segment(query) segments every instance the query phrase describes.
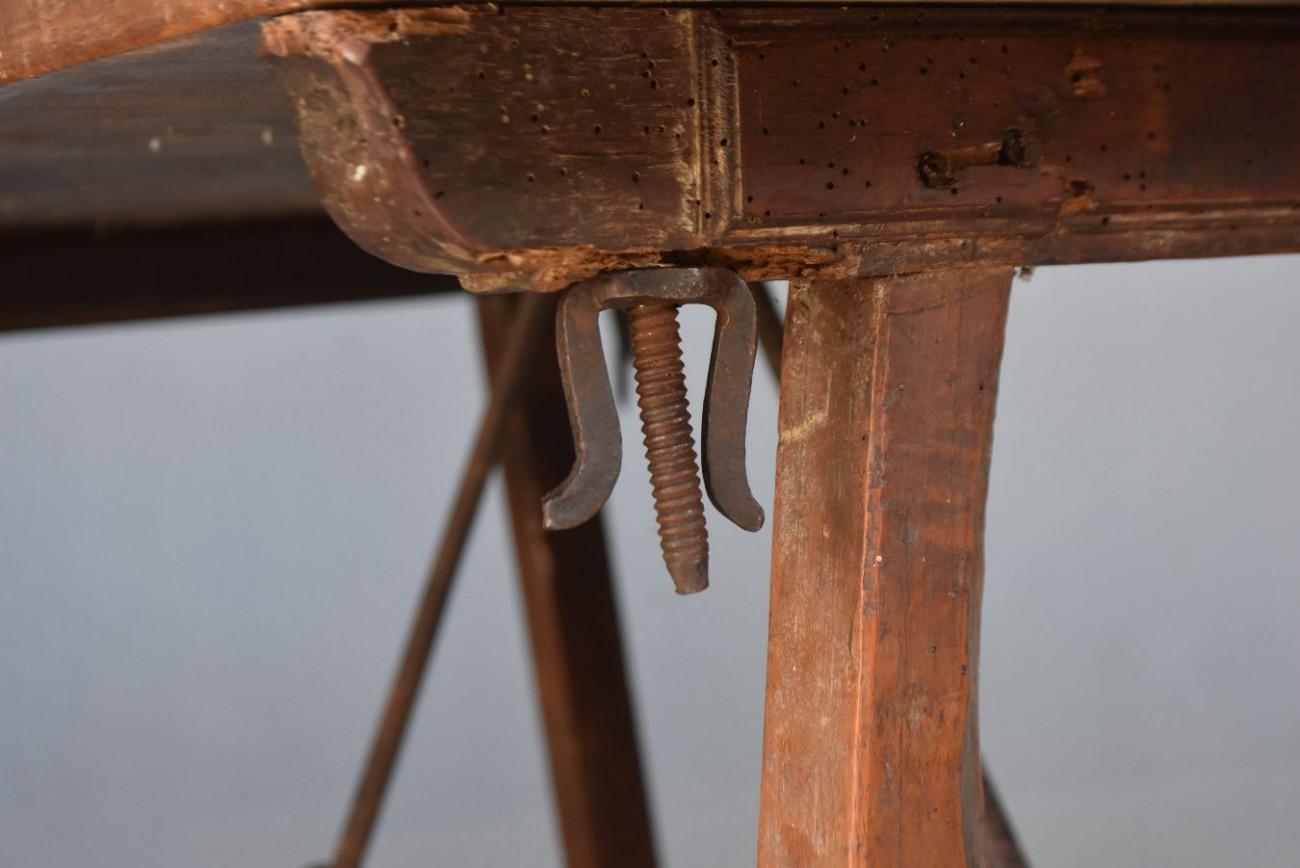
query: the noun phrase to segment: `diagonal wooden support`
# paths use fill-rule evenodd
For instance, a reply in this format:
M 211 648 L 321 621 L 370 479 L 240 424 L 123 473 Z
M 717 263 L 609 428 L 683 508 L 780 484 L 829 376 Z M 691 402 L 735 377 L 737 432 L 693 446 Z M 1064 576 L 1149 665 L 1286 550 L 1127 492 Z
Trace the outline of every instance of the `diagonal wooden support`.
M 536 350 L 532 365 L 532 383 L 509 420 L 502 456 L 520 580 L 530 639 L 538 696 L 546 732 L 552 780 L 568 868 L 652 868 L 656 863 L 649 809 L 640 761 L 630 691 L 626 678 L 616 599 L 600 516 L 571 530 L 548 532 L 542 527 L 541 496 L 565 477 L 573 461 L 573 447 L 552 332 L 548 331 Z M 485 350 L 493 381 L 500 377 L 511 311 L 519 306 L 509 297 L 484 297 L 479 308 Z
M 388 697 L 332 864 L 333 868 L 357 868 L 364 858 L 420 687 L 464 545 L 475 518 L 487 476 L 494 465 L 511 411 L 530 374 L 536 347 L 552 317 L 551 300 L 541 296 L 528 296 L 520 307 L 506 342 L 506 348 L 491 395 L 463 474 L 452 509 L 418 605 L 399 667 Z
M 363 861 L 423 678 L 460 557 L 488 474 L 502 452 L 519 564 L 569 868 L 654 868 L 653 841 L 626 678 L 612 584 L 599 519 L 565 533 L 544 532 L 539 507 L 542 492 L 563 476 L 572 460 L 566 410 L 555 358 L 553 297 L 529 296 L 522 300 L 484 298 L 480 311 L 492 393 L 399 666 L 331 868 L 355 868 Z M 529 377 L 537 377 L 532 389 L 523 391 Z
M 793 282 L 783 361 L 759 852 L 759 866 L 905 865 L 909 868 L 987 868 L 976 697 L 983 521 L 995 396 L 1012 270 L 994 267 L 834 282 Z

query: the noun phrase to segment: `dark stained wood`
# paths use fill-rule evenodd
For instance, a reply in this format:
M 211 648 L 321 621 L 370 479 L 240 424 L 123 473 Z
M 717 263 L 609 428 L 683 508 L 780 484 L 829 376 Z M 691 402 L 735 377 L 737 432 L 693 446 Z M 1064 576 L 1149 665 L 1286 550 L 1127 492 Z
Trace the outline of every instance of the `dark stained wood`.
M 760 868 L 792 866 L 895 865 L 920 868 L 987 867 L 981 823 L 982 794 L 977 723 L 977 685 L 984 508 L 995 399 L 1011 270 L 967 268 L 898 277 L 792 283 L 783 360 L 759 851 Z
M 6 0 L 0 6 L 0 82 L 25 78 L 252 18 L 317 8 L 395 5 L 392 0 Z M 1223 6 L 1288 5 L 1294 0 L 1109 0 L 1109 5 L 1218 5 Z M 797 2 L 801 0 L 744 0 L 750 3 Z M 732 5 L 740 0 L 719 0 L 719 5 Z M 1035 0 L 1039 3 L 1055 4 L 1066 0 Z M 954 0 L 958 2 L 989 2 L 985 0 Z M 486 0 L 468 0 L 469 6 Z M 529 3 L 547 0 L 515 0 Z
M 264 26 L 265 44 L 295 99 L 305 158 L 329 211 L 363 247 L 402 266 L 435 272 L 536 268 L 554 276 L 554 287 L 573 282 L 569 261 L 589 262 L 598 250 L 642 249 L 654 261 L 659 250 L 693 247 L 700 204 L 695 175 L 700 127 L 688 103 L 695 99 L 691 44 L 693 13 L 681 10 L 512 10 L 504 16 L 455 8 L 404 12 L 310 13 L 276 20 Z
M 927 10 L 908 16 L 896 12 L 874 21 L 836 14 L 802 14 L 777 33 L 767 15 L 740 12 L 722 29 L 736 39 L 744 204 L 736 218 L 741 232 L 760 235 L 786 225 L 882 222 L 890 235 L 932 236 L 928 222 L 944 221 L 951 234 L 975 237 L 987 230 L 1080 233 L 1160 228 L 1169 224 L 1222 227 L 1218 208 L 1250 206 L 1242 215 L 1295 212 L 1300 173 L 1287 167 L 1300 131 L 1300 93 L 1278 80 L 1300 75 L 1300 18 L 1143 13 L 1026 12 L 1014 18 L 985 12 Z
M 378 5 L 375 0 L 350 0 L 345 4 L 323 0 L 6 0 L 0 4 L 0 83 L 15 81 L 137 49 L 144 48 L 252 18 L 320 7 Z
M 990 868 L 1029 868 L 1029 862 L 1020 845 L 1000 795 L 985 768 L 984 775 L 984 826 Z
M 417 296 L 460 290 L 456 280 L 447 276 L 418 274 L 391 266 L 361 251 L 325 217 L 102 233 L 80 230 L 0 235 L 0 332 Z
M 0 230 L 66 225 L 118 226 L 243 219 L 321 212 L 318 199 L 300 159 L 290 103 L 265 65 L 255 57 L 255 24 L 215 32 L 198 43 L 171 43 L 163 49 L 129 55 L 0 88 Z
M 759 346 L 777 383 L 779 393 L 784 323 L 783 314 L 777 309 L 772 286 L 762 282 L 750 284 L 755 299 L 756 321 Z
M 378 818 L 403 743 L 470 531 L 474 524 L 486 480 L 499 459 L 509 420 L 530 381 L 532 362 L 541 339 L 554 319 L 550 300 L 540 295 L 524 296 L 502 345 L 502 356 L 496 363 L 497 376 L 469 453 L 433 559 L 428 570 L 396 672 L 386 699 L 331 864 L 335 868 L 360 868 Z
M 358 239 L 390 260 L 425 271 L 486 272 L 476 287 L 555 287 L 605 267 L 667 263 L 735 266 L 749 278 L 877 273 L 965 262 L 1043 263 L 1268 252 L 1297 249 L 1300 162 L 1284 158 L 1300 133 L 1300 17 L 1291 11 L 1189 12 L 887 8 L 746 10 L 511 8 L 502 16 L 443 9 L 324 13 L 279 19 L 270 26 L 310 100 L 302 107 L 318 183 Z M 256 55 L 257 25 L 246 23 L 0 89 L 0 227 L 151 224 L 315 212 L 320 202 L 299 156 L 292 104 Z M 334 50 L 341 44 L 366 47 L 350 64 Z M 369 147 L 350 138 L 365 126 Z
M 472 289 L 552 289 L 608 268 L 661 264 L 723 265 L 750 279 L 797 276 L 833 278 L 970 263 L 1025 264 L 1300 250 L 1300 161 L 1293 160 L 1300 127 L 1300 17 L 1288 11 L 1197 12 L 1137 10 L 901 8 L 662 9 L 510 8 L 501 15 L 466 9 L 303 13 L 266 23 L 263 38 L 296 101 L 308 163 L 328 209 L 362 246 L 407 268 L 468 272 Z
M 549 533 L 542 528 L 541 496 L 564 478 L 573 462 L 572 440 L 552 334 L 539 348 L 531 385 L 510 425 L 503 448 L 503 464 L 537 686 L 547 738 L 555 796 L 569 868 L 653 868 L 656 859 L 624 660 L 617 607 L 600 516 L 572 530 Z M 487 359 L 497 359 L 515 306 L 509 298 L 484 298 L 479 303 Z

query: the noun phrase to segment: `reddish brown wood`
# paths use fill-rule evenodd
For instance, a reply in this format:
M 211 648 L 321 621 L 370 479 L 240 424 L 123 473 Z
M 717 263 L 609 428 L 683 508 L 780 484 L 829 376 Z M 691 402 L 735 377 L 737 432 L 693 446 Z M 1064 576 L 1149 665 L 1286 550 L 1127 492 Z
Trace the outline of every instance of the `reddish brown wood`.
M 658 250 L 692 246 L 700 204 L 695 177 L 698 126 L 687 104 L 695 99 L 690 48 L 693 13 L 681 10 L 513 10 L 504 16 L 450 7 L 413 13 L 309 13 L 275 20 L 264 26 L 264 43 L 296 101 L 304 154 L 328 210 L 363 247 L 402 266 L 435 271 L 542 271 L 551 288 L 567 285 L 598 250 L 642 249 L 655 262 Z M 604 270 L 587 266 L 583 277 Z
M 5 280 L 0 281 L 0 332 L 417 296 L 459 291 L 454 277 L 423 275 L 399 269 L 362 252 L 324 216 L 309 218 L 203 225 L 103 233 L 81 230 L 0 235 L 0 256 Z
M 366 248 L 407 268 L 469 273 L 471 289 L 554 289 L 601 270 L 657 264 L 709 264 L 736 268 L 746 277 L 845 277 L 978 263 L 1017 264 L 1225 254 L 1300 249 L 1300 161 L 1289 159 L 1300 131 L 1300 17 L 1288 11 L 1180 11 L 915 8 L 650 9 L 511 8 L 504 16 L 469 9 L 393 12 L 314 12 L 277 19 L 264 26 L 264 40 L 297 104 L 305 155 L 330 213 Z
M 968 269 L 838 282 L 793 282 L 783 360 L 759 852 L 760 867 L 880 865 L 928 868 L 987 865 L 981 823 L 982 800 L 976 709 L 983 518 L 996 388 L 1011 270 Z
M 989 868 L 1027 868 L 1029 863 L 1021 849 L 1004 806 L 991 782 L 986 766 L 983 771 L 984 781 L 984 832 L 990 857 Z M 752 284 L 758 315 L 760 342 L 766 359 L 779 382 L 780 376 L 783 335 L 783 316 L 777 311 L 770 287 L 766 284 Z
M 531 387 L 511 422 L 502 451 L 508 498 L 539 699 L 546 732 L 555 796 L 569 868 L 653 868 L 655 861 L 653 838 L 622 647 L 617 606 L 601 519 L 597 518 L 574 529 L 550 533 L 542 529 L 541 497 L 566 476 L 574 458 L 569 423 L 551 332 L 538 349 Z M 487 359 L 498 359 L 514 300 L 491 297 L 479 302 Z
M 394 5 L 391 0 L 187 0 L 8 0 L 0 6 L 0 82 L 20 79 L 253 18 L 315 8 Z M 1256 5 L 1288 5 L 1295 0 L 1109 0 L 1109 5 L 1249 6 Z M 717 0 L 718 5 L 789 3 L 802 0 Z M 1068 0 L 1036 0 L 1040 5 L 1062 3 Z M 552 0 L 515 0 L 542 5 Z M 991 0 L 952 0 L 956 2 L 987 3 Z M 462 5 L 474 5 L 484 0 L 468 0 Z M 915 2 L 911 0 L 882 0 L 888 2 Z M 650 5 L 650 0 L 632 0 Z
M 73 225 L 132 226 L 261 218 L 320 213 L 319 202 L 300 158 L 291 105 L 269 69 L 255 57 L 256 25 L 244 25 L 213 33 L 197 43 L 171 44 L 0 88 L 0 230 Z
M 1300 176 L 1284 167 L 1291 137 L 1300 131 L 1300 96 L 1276 80 L 1300 69 L 1300 18 L 1172 14 L 1027 11 L 1013 19 L 985 10 L 929 11 L 872 16 L 803 12 L 777 37 L 767 15 L 740 12 L 720 26 L 736 40 L 744 202 L 739 228 L 859 221 L 853 215 L 878 215 L 897 234 L 928 235 L 925 220 L 967 221 L 966 232 L 1010 221 L 1074 232 L 1107 229 L 1114 223 L 1155 225 L 1177 219 L 1195 222 L 1214 203 L 1293 204 Z
M 330 0 L 147 0 L 8 0 L 0 5 L 0 83 L 18 80 L 231 24 L 251 18 L 321 7 L 344 5 Z M 380 5 L 374 0 L 348 0 L 348 6 Z
M 270 26 L 312 124 L 307 149 L 326 199 L 367 247 L 418 270 L 482 271 L 481 286 L 526 285 L 552 288 L 602 268 L 661 263 L 729 265 L 749 277 L 883 273 L 963 262 L 1035 263 L 1264 252 L 1297 248 L 1297 163 L 1284 157 L 1300 130 L 1300 17 L 1288 9 L 1227 12 L 804 7 L 799 9 L 509 8 L 503 16 L 453 9 L 315 13 L 279 18 Z M 292 104 L 255 56 L 257 25 L 249 23 L 0 88 L 0 227 L 198 221 L 316 210 L 319 201 L 299 158 Z M 43 1 L 52 23 L 60 7 L 88 11 L 81 26 L 92 31 L 93 9 Z M 98 3 L 104 14 L 149 3 Z M 176 2 L 169 21 L 185 20 L 186 3 Z M 1021 147 L 1001 148 L 1013 129 Z M 0 44 L 20 37 L 0 26 Z M 26 3 L 0 4 L 1 17 Z M 0 63 L 19 54 L 0 47 Z

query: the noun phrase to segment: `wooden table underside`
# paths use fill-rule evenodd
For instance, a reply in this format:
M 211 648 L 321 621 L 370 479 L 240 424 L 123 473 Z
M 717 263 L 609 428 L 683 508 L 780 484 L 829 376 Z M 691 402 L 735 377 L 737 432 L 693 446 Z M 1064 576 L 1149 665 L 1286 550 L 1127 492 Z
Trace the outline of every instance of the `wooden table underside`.
M 243 21 L 315 9 L 381 7 L 395 5 L 384 0 L 146 0 L 9 0 L 0 6 L 0 82 L 15 81 Z M 1108 0 L 1107 6 L 1236 7 L 1296 5 L 1296 0 Z M 783 5 L 818 5 L 826 0 L 717 0 L 712 6 L 762 5 L 766 2 Z M 1070 5 L 1066 0 L 1029 0 L 1035 5 Z M 549 0 L 515 0 L 510 5 L 547 5 Z M 990 6 L 989 0 L 950 0 L 955 3 Z M 913 0 L 873 0 L 876 5 L 917 2 Z M 630 5 L 665 5 L 654 0 L 631 0 Z M 491 6 L 486 0 L 469 0 L 465 5 Z M 835 0 L 834 5 L 853 5 L 858 0 Z M 577 0 L 578 4 L 601 5 L 597 0 Z
M 1016 265 L 1300 251 L 1300 13 L 1290 8 L 1104 8 L 782 4 L 400 7 L 298 0 L 51 2 L 20 0 L 0 9 L 0 248 L 27 279 L 0 290 L 1 329 L 339 298 L 338 281 L 367 283 L 367 295 L 417 292 L 409 272 L 455 273 L 471 291 L 552 291 L 610 269 L 694 265 L 730 267 L 749 279 L 791 278 L 782 381 L 759 860 L 761 866 L 897 865 L 912 868 L 1010 865 L 987 842 L 976 721 L 983 515 L 998 370 L 1011 276 Z M 605 569 L 593 569 L 588 607 L 567 599 L 559 574 L 587 556 L 542 532 L 527 505 L 566 464 L 556 383 L 548 373 L 513 435 L 512 504 L 571 865 L 654 864 L 642 794 L 618 782 L 639 780 L 637 763 L 594 762 L 573 740 L 624 751 L 633 743 L 619 667 L 582 669 L 602 643 L 617 660 L 617 628 L 579 651 L 559 647 L 575 618 L 612 618 Z M 310 254 L 286 259 L 279 274 L 303 274 L 307 294 L 276 294 L 264 268 L 232 266 L 186 293 L 159 291 L 196 254 L 196 238 L 208 238 L 213 256 L 244 248 L 270 264 L 285 245 Z M 79 287 L 98 271 L 150 286 L 121 309 Z M 321 204 L 353 241 L 397 267 L 362 260 L 319 216 Z M 502 298 L 483 301 L 489 347 L 504 334 Z M 41 269 L 38 253 L 75 249 L 72 265 Z M 619 696 L 612 711 L 591 701 L 606 688 Z M 584 550 L 604 564 L 598 528 Z M 221 284 L 251 281 L 252 289 L 228 296 Z
M 1257 253 L 1294 249 L 1300 202 L 1300 162 L 1292 158 L 1300 129 L 1300 19 L 1286 10 L 1194 11 L 877 7 L 788 9 L 510 8 L 500 15 L 470 7 L 299 14 L 270 20 L 264 42 L 295 99 L 288 98 L 257 53 L 258 29 L 250 23 L 0 87 L 0 231 L 189 223 L 313 213 L 323 204 L 362 246 L 407 269 L 470 274 L 474 289 L 553 288 L 606 268 L 662 264 L 715 264 L 737 268 L 745 277 L 849 276 L 965 264 L 1028 264 Z M 352 56 L 337 52 L 340 37 L 353 45 Z

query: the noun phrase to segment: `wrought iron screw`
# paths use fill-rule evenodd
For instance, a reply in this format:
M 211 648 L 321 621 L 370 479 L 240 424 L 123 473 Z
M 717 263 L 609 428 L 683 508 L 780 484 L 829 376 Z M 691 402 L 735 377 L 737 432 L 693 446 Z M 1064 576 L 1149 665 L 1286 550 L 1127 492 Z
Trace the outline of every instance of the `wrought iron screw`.
M 689 416 L 676 304 L 643 301 L 627 308 L 640 415 L 663 556 L 678 593 L 687 594 L 705 589 L 708 584 L 708 541 L 698 463 Z
M 577 283 L 563 295 L 557 316 L 557 353 L 574 435 L 575 462 L 568 477 L 543 497 L 543 523 L 548 530 L 571 529 L 596 516 L 612 491 L 619 473 L 622 453 L 618 414 L 606 370 L 598 318 L 601 309 L 616 308 L 625 312 L 645 445 L 664 560 L 679 594 L 692 594 L 708 587 L 708 542 L 703 505 L 705 492 L 720 513 L 744 530 L 755 531 L 763 525 L 764 513 L 749 489 L 745 465 L 746 418 L 756 346 L 754 300 L 746 284 L 734 273 L 720 269 L 662 268 L 609 273 Z M 682 304 L 705 304 L 717 314 L 701 428 L 703 462 L 698 462 L 687 401 L 677 313 Z

